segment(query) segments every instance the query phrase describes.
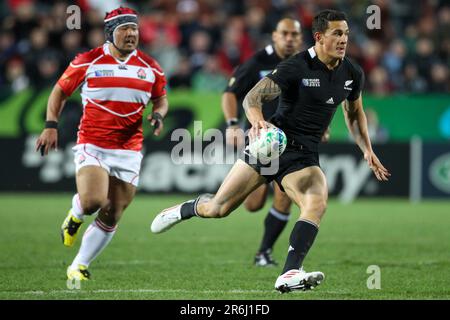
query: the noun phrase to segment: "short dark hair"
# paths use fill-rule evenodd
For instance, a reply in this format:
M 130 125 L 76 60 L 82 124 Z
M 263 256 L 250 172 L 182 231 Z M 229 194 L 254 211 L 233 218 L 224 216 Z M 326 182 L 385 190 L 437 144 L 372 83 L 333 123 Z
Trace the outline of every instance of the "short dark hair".
M 327 30 L 329 21 L 338 21 L 347 20 L 346 14 L 340 11 L 330 10 L 324 10 L 318 13 L 314 18 L 312 24 L 312 31 L 313 35 L 317 32 L 323 33 Z

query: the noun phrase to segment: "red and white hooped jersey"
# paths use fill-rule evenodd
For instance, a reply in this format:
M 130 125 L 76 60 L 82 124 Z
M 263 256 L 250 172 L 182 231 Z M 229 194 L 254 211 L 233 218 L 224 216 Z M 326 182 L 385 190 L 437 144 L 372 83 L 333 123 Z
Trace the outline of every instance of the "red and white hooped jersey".
M 141 150 L 143 138 L 142 123 L 143 111 L 150 99 L 155 99 L 165 95 L 166 80 L 163 72 L 156 61 L 139 50 L 135 50 L 126 60 L 122 62 L 114 58 L 109 51 L 109 44 L 105 43 L 104 45 L 87 52 L 78 55 L 70 64 L 57 83 L 68 97 L 81 85 L 81 94 L 83 106 L 83 115 L 80 122 L 78 134 L 77 144 L 90 143 L 102 148 L 113 149 Z

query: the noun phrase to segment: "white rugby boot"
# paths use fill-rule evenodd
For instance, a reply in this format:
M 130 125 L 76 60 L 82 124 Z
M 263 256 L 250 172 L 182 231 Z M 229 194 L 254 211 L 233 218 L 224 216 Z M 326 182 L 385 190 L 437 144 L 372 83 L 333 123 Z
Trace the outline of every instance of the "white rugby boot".
M 276 281 L 275 285 L 275 289 L 282 293 L 289 292 L 295 290 L 300 290 L 305 291 L 310 290 L 316 287 L 321 284 L 325 277 L 323 273 L 319 271 L 311 272 L 307 273 L 302 269 L 292 269 L 279 276 Z
M 181 204 L 165 209 L 155 217 L 151 225 L 151 231 L 154 233 L 161 233 L 166 231 L 175 225 L 182 221 L 181 216 L 181 206 L 186 203 L 196 201 L 194 200 L 190 200 Z

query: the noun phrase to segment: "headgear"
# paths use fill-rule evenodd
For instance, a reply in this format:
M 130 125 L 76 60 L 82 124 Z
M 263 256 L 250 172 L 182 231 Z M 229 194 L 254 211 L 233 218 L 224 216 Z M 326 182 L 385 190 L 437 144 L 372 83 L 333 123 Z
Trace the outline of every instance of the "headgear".
M 137 13 L 134 9 L 128 8 L 120 7 L 106 14 L 104 21 L 105 24 L 104 29 L 106 40 L 114 44 L 114 33 L 117 28 L 124 25 L 129 24 L 135 24 L 137 27 L 138 23 Z

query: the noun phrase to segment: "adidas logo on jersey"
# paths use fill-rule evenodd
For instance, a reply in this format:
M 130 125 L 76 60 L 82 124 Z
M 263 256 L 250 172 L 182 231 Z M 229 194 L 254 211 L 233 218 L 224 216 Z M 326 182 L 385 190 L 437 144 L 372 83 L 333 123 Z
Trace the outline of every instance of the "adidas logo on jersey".
M 332 96 L 331 98 L 330 98 L 325 102 L 328 104 L 334 104 L 334 101 Z

